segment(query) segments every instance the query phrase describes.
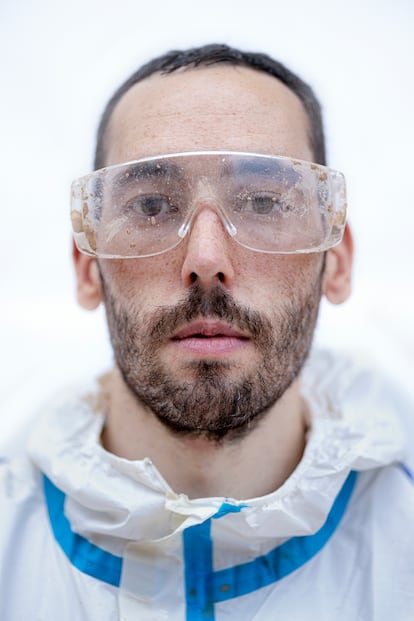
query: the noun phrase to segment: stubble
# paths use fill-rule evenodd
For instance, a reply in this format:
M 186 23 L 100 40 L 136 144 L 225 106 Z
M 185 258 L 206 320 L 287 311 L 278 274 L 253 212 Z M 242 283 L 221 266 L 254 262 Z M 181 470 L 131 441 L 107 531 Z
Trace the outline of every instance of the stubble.
M 235 302 L 232 296 L 220 285 L 208 290 L 194 284 L 187 297 L 175 305 L 161 307 L 151 313 L 121 303 L 114 295 L 106 282 L 102 279 L 108 325 L 116 362 L 126 384 L 138 400 L 146 406 L 166 426 L 174 433 L 205 437 L 216 442 L 244 435 L 257 425 L 266 413 L 282 396 L 298 375 L 308 355 L 317 319 L 321 294 L 322 270 L 316 280 L 293 294 L 270 317 Z M 257 361 L 252 368 L 238 369 L 238 380 L 232 379 L 229 362 L 213 360 L 194 361 L 191 365 L 191 382 L 178 379 L 172 369 L 167 369 L 160 359 L 160 352 L 177 328 L 193 320 L 206 317 L 227 322 L 234 328 L 248 334 L 258 354 Z

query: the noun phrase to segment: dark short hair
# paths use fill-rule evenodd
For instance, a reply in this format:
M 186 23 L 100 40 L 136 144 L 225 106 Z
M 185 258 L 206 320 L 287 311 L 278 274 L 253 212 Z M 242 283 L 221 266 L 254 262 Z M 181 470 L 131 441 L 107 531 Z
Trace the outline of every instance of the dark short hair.
M 326 165 L 325 145 L 321 107 L 311 87 L 283 65 L 266 54 L 258 53 L 244 52 L 223 44 L 211 44 L 200 47 L 181 51 L 174 50 L 152 60 L 145 64 L 130 76 L 115 92 L 105 107 L 98 129 L 94 165 L 96 170 L 105 166 L 105 140 L 107 128 L 113 111 L 117 103 L 132 86 L 155 73 L 168 74 L 184 67 L 190 67 L 207 66 L 219 63 L 248 67 L 268 74 L 278 79 L 290 89 L 301 101 L 309 118 L 310 132 L 309 139 L 316 163 Z

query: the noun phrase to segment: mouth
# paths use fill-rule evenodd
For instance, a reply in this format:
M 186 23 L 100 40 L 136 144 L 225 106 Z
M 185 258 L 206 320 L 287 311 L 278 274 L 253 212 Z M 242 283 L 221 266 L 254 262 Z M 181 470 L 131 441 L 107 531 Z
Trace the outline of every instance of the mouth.
M 203 356 L 218 356 L 234 352 L 239 349 L 245 346 L 250 340 L 249 336 L 234 328 L 225 322 L 208 320 L 201 320 L 189 324 L 180 329 L 172 336 L 171 340 L 176 346 L 185 351 Z

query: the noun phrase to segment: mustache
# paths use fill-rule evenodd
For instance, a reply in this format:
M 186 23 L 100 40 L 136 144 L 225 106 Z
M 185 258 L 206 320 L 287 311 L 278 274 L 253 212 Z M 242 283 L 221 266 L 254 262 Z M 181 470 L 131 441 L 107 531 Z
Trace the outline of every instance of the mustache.
M 152 326 L 148 335 L 156 342 L 160 342 L 171 335 L 175 330 L 183 325 L 201 317 L 219 319 L 244 332 L 249 333 L 254 340 L 259 341 L 264 338 L 268 339 L 272 331 L 271 321 L 258 312 L 236 303 L 231 295 L 219 285 L 207 290 L 197 285 L 192 285 L 187 297 L 175 305 L 161 307 L 152 315 Z

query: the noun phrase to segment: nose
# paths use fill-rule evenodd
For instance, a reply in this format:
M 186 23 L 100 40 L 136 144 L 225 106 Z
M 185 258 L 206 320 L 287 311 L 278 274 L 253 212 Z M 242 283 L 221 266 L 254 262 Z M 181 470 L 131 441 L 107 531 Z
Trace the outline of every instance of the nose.
M 190 231 L 187 235 L 187 241 L 185 249 L 185 256 L 182 268 L 182 281 L 186 287 L 197 284 L 205 288 L 210 288 L 220 283 L 226 288 L 230 288 L 234 279 L 234 269 L 231 254 L 232 241 L 230 236 L 226 231 L 219 215 L 215 209 L 210 206 L 202 206 L 198 211 L 192 222 Z

